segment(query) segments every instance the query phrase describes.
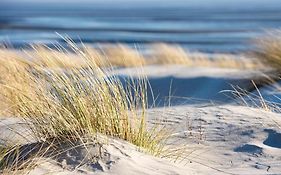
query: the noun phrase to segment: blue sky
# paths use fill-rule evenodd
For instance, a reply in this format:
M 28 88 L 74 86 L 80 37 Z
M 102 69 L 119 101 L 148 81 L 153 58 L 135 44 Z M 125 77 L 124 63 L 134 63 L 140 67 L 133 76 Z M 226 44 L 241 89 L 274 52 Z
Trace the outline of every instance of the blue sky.
M 209 3 L 207 4 L 216 3 L 230 4 L 237 3 L 243 3 L 241 2 L 248 3 L 260 3 L 265 4 L 269 2 L 280 2 L 280 0 L 78 0 L 80 1 L 74 0 L 1 0 L 1 2 L 6 2 L 4 3 L 13 2 L 20 2 L 25 3 L 23 2 L 50 3 L 59 3 L 57 2 L 64 3 L 71 3 L 69 2 L 76 3 L 83 3 L 87 2 L 98 3 L 118 3 L 122 2 L 131 3 L 136 3 L 159 2 L 172 4 L 173 3 L 189 3 L 202 4 Z
M 31 3 L 42 4 L 46 3 L 50 4 L 54 3 L 58 3 L 73 4 L 71 3 L 80 4 L 85 4 L 89 3 L 104 4 L 108 5 L 109 4 L 113 5 L 117 4 L 120 5 L 124 4 L 129 5 L 149 5 L 153 4 L 156 6 L 158 5 L 163 6 L 168 5 L 166 6 L 174 5 L 195 6 L 224 6 L 228 7 L 235 6 L 241 6 L 243 3 L 243 6 L 247 6 L 251 7 L 251 5 L 258 6 L 268 5 L 275 6 L 271 4 L 276 4 L 280 5 L 281 4 L 280 0 L 0 0 L 0 5 L 3 4 L 8 4 L 27 3 Z

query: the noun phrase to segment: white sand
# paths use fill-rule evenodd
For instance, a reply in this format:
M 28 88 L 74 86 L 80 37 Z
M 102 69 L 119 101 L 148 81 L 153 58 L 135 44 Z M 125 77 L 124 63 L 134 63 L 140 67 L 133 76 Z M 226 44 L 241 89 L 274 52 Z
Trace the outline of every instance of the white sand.
M 166 110 L 165 115 L 176 130 L 175 133 L 176 137 L 183 142 L 189 143 L 190 153 L 187 159 L 195 163 L 186 165 L 194 168 L 194 164 L 198 163 L 219 170 L 213 174 L 219 174 L 222 170 L 224 175 L 228 173 L 235 174 L 260 174 L 275 173 L 277 174 L 281 172 L 281 115 L 263 111 L 262 110 L 239 106 L 223 105 L 225 106 L 211 106 L 205 107 L 183 106 L 172 107 Z M 157 113 L 152 111 L 150 115 L 154 117 L 165 109 L 158 109 Z M 201 174 L 208 174 L 208 172 L 204 172 Z
M 219 92 L 230 88 L 229 83 L 233 83 L 247 88 L 249 79 L 256 79 L 259 72 L 222 69 L 202 68 L 189 68 L 178 66 L 151 66 L 143 68 L 147 74 L 154 91 L 157 92 L 160 99 L 168 95 L 171 78 L 173 82 L 172 91 L 178 96 L 184 96 L 186 101 L 189 97 L 196 98 L 201 98 L 204 102 L 192 100 L 192 103 L 183 103 L 182 99 L 179 103 L 172 103 L 170 107 L 163 107 L 163 105 L 149 109 L 148 114 L 148 119 L 149 123 L 153 123 L 158 122 L 157 118 L 166 119 L 165 123 L 174 128 L 174 136 L 172 144 L 177 145 L 181 143 L 187 144 L 187 151 L 181 155 L 187 155 L 184 161 L 175 163 L 170 160 L 157 158 L 151 156 L 140 152 L 133 146 L 122 141 L 115 140 L 104 146 L 104 154 L 107 156 L 94 165 L 78 167 L 73 171 L 63 168 L 52 161 L 40 163 L 38 167 L 31 171 L 33 175 L 50 173 L 57 174 L 124 174 L 128 175 L 135 174 L 153 174 L 158 175 L 165 174 L 169 175 L 176 174 L 247 174 L 281 174 L 281 114 L 267 112 L 261 109 L 257 109 L 236 105 L 231 98 L 228 99 Z M 19 136 L 15 137 L 11 131 L 7 128 L 7 124 L 19 123 L 14 119 L 3 119 L 1 122 L 1 137 L 10 140 L 21 140 Z M 129 74 L 135 74 L 140 71 L 130 67 L 130 69 L 117 69 L 115 73 L 123 77 Z M 215 100 L 220 101 L 220 104 L 209 102 Z M 19 127 L 14 127 L 22 131 L 24 130 Z

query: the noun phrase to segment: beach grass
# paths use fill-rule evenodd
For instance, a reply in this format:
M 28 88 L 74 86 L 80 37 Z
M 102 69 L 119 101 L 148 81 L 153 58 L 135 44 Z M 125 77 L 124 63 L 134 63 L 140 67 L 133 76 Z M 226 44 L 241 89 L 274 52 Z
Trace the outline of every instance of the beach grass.
M 281 69 L 281 32 L 280 30 L 277 30 L 273 31 L 269 31 L 265 36 L 258 38 L 255 40 L 256 48 L 254 52 L 254 55 L 261 60 L 264 64 L 269 66 L 273 68 L 280 73 Z
M 103 53 L 104 59 L 107 59 L 110 64 L 110 65 L 114 66 L 125 67 L 134 67 L 143 66 L 148 63 L 147 62 L 147 61 L 142 54 L 135 49 L 132 49 L 126 46 L 127 45 L 118 44 L 116 45 L 112 45 L 108 47 L 105 47 L 102 53 Z
M 146 116 L 147 102 L 147 93 L 148 87 L 146 77 L 141 77 L 137 80 L 127 79 L 121 79 L 115 76 L 108 74 L 111 68 L 103 69 L 99 66 L 98 58 L 92 59 L 86 49 L 81 49 L 68 38 L 65 38 L 68 43 L 72 53 L 75 53 L 83 64 L 83 67 L 77 66 L 64 66 L 68 63 L 62 60 L 68 56 L 68 52 L 59 52 L 46 47 L 42 48 L 34 48 L 34 53 L 38 53 L 44 61 L 23 61 L 20 59 L 12 59 L 4 60 L 0 67 L 1 73 L 1 93 L 0 97 L 5 101 L 4 111 L 11 116 L 20 118 L 24 122 L 35 139 L 38 144 L 46 143 L 49 146 L 44 149 L 42 154 L 35 153 L 41 158 L 48 148 L 61 143 L 75 143 L 79 141 L 83 143 L 94 140 L 99 143 L 99 135 L 104 135 L 111 138 L 117 138 L 126 141 L 135 145 L 142 150 L 153 155 L 160 155 L 164 150 L 164 142 L 169 137 L 169 133 L 164 126 L 147 126 Z M 2 147 L 0 156 L 2 164 L 2 169 L 9 169 L 18 168 L 18 163 L 21 159 L 22 153 L 14 147 Z M 16 155 L 10 160 L 11 152 Z M 2 163 L 8 160 L 8 164 Z M 47 54 L 44 50 L 48 50 Z
M 189 67 L 214 67 L 223 68 L 246 69 L 260 69 L 266 67 L 259 59 L 251 58 L 244 55 L 221 54 L 217 53 L 210 55 L 204 53 L 188 51 L 177 45 L 173 45 L 161 43 L 157 44 L 154 44 L 149 47 L 149 53 L 145 54 L 142 53 L 137 50 L 121 44 L 113 45 L 103 45 L 98 48 L 94 48 L 87 46 L 80 47 L 90 60 L 91 58 L 100 67 L 139 67 L 147 65 L 183 65 Z M 52 48 L 42 45 L 32 45 L 30 50 L 19 51 L 21 50 L 14 51 L 7 49 L 0 49 L 0 53 L 1 57 L 6 57 L 17 59 L 24 61 L 28 60 L 32 63 L 39 64 L 46 67 L 52 68 L 56 67 L 61 68 L 80 68 L 87 67 L 87 63 L 79 58 L 81 57 L 75 52 L 70 52 L 61 46 L 56 46 Z
M 190 67 L 215 67 L 222 68 L 245 69 L 260 69 L 265 67 L 259 60 L 241 55 L 221 54 L 217 53 L 210 55 L 204 53 L 196 52 L 192 52 L 185 50 L 181 47 L 177 45 L 170 45 L 161 43 L 159 44 L 155 44 L 152 49 L 154 53 L 151 59 L 146 60 L 150 60 L 149 64 L 172 65 L 184 65 Z

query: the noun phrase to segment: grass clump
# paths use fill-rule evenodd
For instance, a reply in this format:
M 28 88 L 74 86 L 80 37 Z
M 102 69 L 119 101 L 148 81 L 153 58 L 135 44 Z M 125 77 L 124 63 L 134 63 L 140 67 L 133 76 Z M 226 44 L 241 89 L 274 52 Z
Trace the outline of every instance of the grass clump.
M 81 60 L 84 64 L 83 68 L 79 67 L 75 67 L 60 69 L 59 67 L 65 62 L 57 62 L 52 60 L 61 60 L 61 55 L 67 53 L 61 52 L 58 55 L 56 51 L 49 57 L 44 57 L 44 64 L 35 62 L 22 64 L 17 61 L 15 65 L 9 62 L 5 62 L 6 69 L 14 68 L 14 70 L 5 72 L 8 77 L 1 79 L 1 96 L 11 103 L 6 110 L 23 120 L 27 125 L 32 134 L 39 143 L 46 143 L 51 146 L 60 142 L 64 143 L 66 142 L 75 143 L 78 141 L 85 143 L 89 140 L 98 140 L 99 134 L 107 136 L 121 139 L 131 143 L 141 148 L 154 155 L 159 155 L 164 149 L 163 143 L 168 138 L 167 133 L 163 127 L 148 127 L 146 123 L 147 94 L 147 83 L 145 77 L 141 77 L 137 80 L 127 79 L 122 80 L 115 76 L 109 76 L 108 71 L 100 68 L 95 59 L 91 59 L 86 49 L 79 49 L 70 39 L 66 38 L 70 48 Z
M 154 52 L 155 52 L 154 57 L 152 60 L 152 63 L 157 64 L 171 65 L 173 64 L 184 65 L 188 65 L 188 66 L 192 65 L 192 61 L 189 56 L 184 49 L 178 46 L 172 46 L 165 44 L 161 43 L 159 44 L 155 44 L 153 48 Z
M 146 64 L 146 59 L 138 52 L 137 51 L 126 46 L 121 44 L 118 44 L 114 46 L 110 46 L 107 48 L 105 48 L 104 52 L 105 58 L 109 61 L 111 65 L 118 66 L 129 67 L 133 67 L 142 66 Z
M 263 63 L 270 66 L 275 69 L 279 72 L 281 72 L 281 31 L 279 30 L 275 30 L 277 31 L 272 31 L 267 33 L 265 36 L 258 39 L 256 39 L 256 49 L 254 53 Z
M 252 58 L 248 58 L 242 55 L 222 54 L 217 53 L 215 54 L 209 54 L 197 52 L 190 52 L 177 45 L 170 45 L 162 43 L 160 44 L 155 44 L 153 48 L 154 53 L 150 61 L 148 61 L 148 64 L 174 65 L 183 65 L 191 67 L 214 67 L 223 68 L 246 69 L 260 69 L 264 67 L 259 60 Z
M 28 80 L 28 76 L 25 72 L 31 65 L 31 63 L 21 58 L 17 55 L 18 56 L 12 57 L 15 55 L 6 54 L 2 54 L 0 53 L 1 54 L 0 63 L 0 81 L 1 85 L 0 100 L 0 112 L 1 116 L 4 115 L 15 115 L 15 107 L 18 102 L 18 98 L 16 94 L 13 90 L 15 90 L 19 92 L 26 93 L 26 94 L 31 91 L 29 84 Z

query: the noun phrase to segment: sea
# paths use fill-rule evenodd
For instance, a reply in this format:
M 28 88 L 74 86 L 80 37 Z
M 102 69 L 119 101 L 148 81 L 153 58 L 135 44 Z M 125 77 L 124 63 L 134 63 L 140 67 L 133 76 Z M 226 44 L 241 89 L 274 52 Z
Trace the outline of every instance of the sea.
M 58 44 L 65 45 L 65 42 L 61 35 L 68 36 L 78 43 L 82 42 L 89 45 L 96 47 L 100 44 L 107 43 L 120 43 L 128 45 L 130 47 L 136 47 L 142 50 L 154 43 L 159 43 L 178 44 L 187 50 L 204 52 L 209 53 L 238 53 L 245 52 L 255 49 L 255 39 L 263 36 L 269 31 L 276 30 L 281 27 L 281 1 L 252 0 L 247 3 L 244 1 L 232 1 L 215 4 L 211 1 L 204 3 L 204 0 L 194 5 L 188 1 L 183 1 L 179 4 L 175 5 L 171 3 L 165 5 L 165 0 L 152 4 L 146 1 L 144 5 L 139 2 L 135 3 L 121 4 L 111 1 L 101 4 L 97 4 L 89 2 L 79 3 L 64 3 L 32 2 L 19 2 L 11 0 L 12 2 L 0 0 L 0 44 L 4 44 L 16 48 L 26 47 L 32 43 L 49 45 Z

